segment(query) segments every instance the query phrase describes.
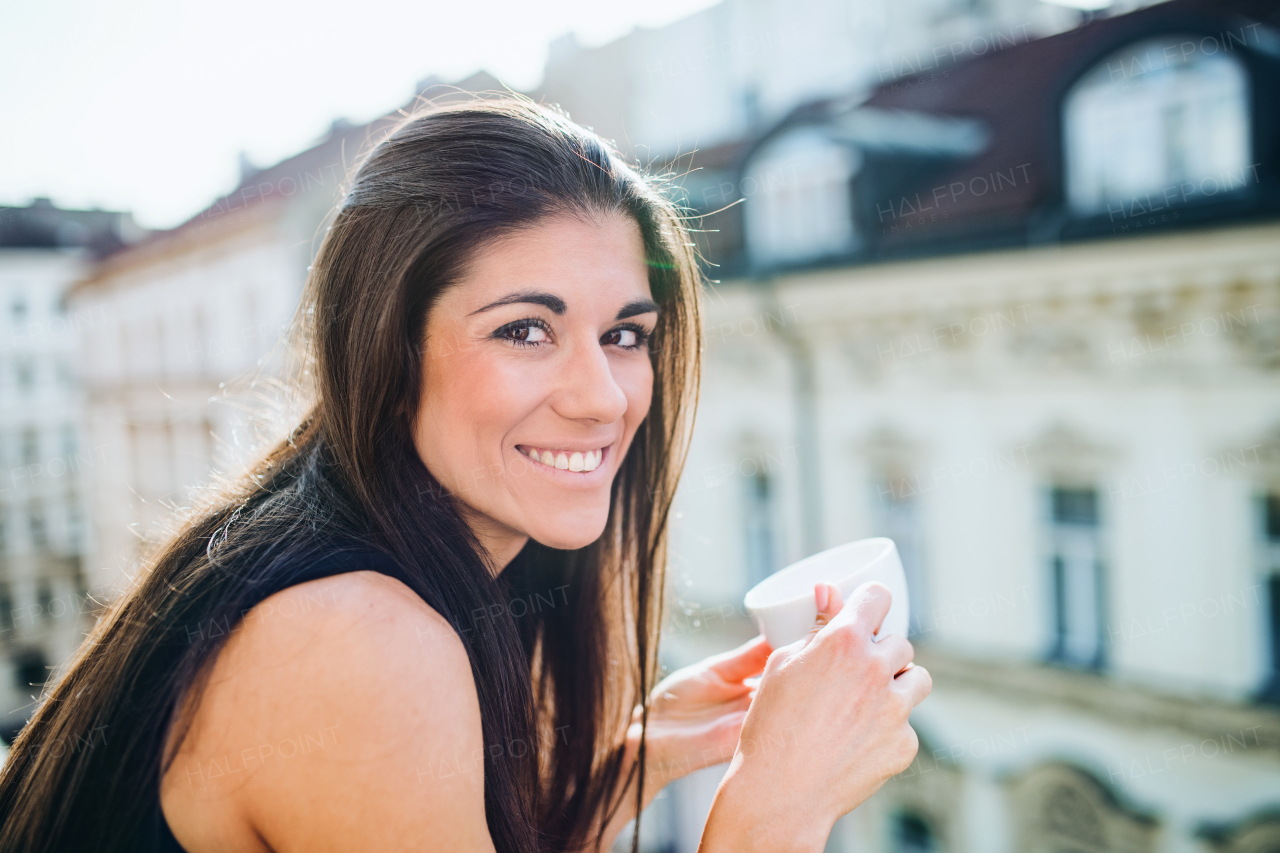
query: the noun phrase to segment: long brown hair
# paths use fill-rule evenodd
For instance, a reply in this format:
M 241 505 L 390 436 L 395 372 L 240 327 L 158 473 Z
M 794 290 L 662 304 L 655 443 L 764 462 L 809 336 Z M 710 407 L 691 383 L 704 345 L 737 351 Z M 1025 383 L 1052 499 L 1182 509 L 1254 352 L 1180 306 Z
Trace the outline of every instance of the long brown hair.
M 361 164 L 322 241 L 298 315 L 312 404 L 296 428 L 158 550 L 134 586 L 112 604 L 17 738 L 0 777 L 0 847 L 4 850 L 128 850 L 154 830 L 167 731 L 183 696 L 198 691 L 224 636 L 247 609 L 298 579 L 298 568 L 338 548 L 375 550 L 393 559 L 412 588 L 455 626 L 471 658 L 486 744 L 526 744 L 528 750 L 485 750 L 485 805 L 489 830 L 499 851 L 571 850 L 599 840 L 588 831 L 618 809 L 627 781 L 644 773 L 644 750 L 627 766 L 619 740 L 636 702 L 645 704 L 656 672 L 657 637 L 662 615 L 667 517 L 692 425 L 700 349 L 700 285 L 694 254 L 679 212 L 653 179 L 625 162 L 612 147 L 556 111 L 507 96 L 429 109 L 406 118 Z M 557 213 L 629 215 L 641 226 L 653 297 L 663 306 L 649 351 L 655 374 L 652 405 L 615 477 L 606 529 L 595 543 L 576 551 L 558 551 L 533 542 L 496 578 L 452 497 L 422 464 L 410 438 L 419 403 L 426 314 L 478 248 L 494 238 Z M 557 606 L 518 610 L 507 603 L 556 590 Z

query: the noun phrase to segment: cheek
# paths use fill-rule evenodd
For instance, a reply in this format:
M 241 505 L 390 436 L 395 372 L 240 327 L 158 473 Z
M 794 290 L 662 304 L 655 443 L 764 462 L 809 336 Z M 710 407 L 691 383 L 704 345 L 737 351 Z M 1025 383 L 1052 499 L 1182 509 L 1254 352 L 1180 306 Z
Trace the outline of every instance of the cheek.
M 493 387 L 485 382 L 484 372 L 474 361 L 456 355 L 439 357 L 436 364 L 424 371 L 422 403 L 419 413 L 418 435 L 428 442 L 427 452 L 436 467 L 469 466 L 472 462 L 475 426 L 489 420 L 485 414 L 488 403 L 483 393 L 467 393 L 467 388 L 484 389 Z
M 647 359 L 638 359 L 636 364 L 627 366 L 615 374 L 615 378 L 628 400 L 626 419 L 629 426 L 633 428 L 639 425 L 649 411 L 652 399 L 654 376 L 652 366 Z
M 461 353 L 451 358 L 446 357 L 424 373 L 423 425 L 428 433 L 446 439 L 453 453 L 473 455 L 489 444 L 486 440 L 509 429 L 536 400 L 539 393 L 538 383 L 508 360 L 488 357 L 486 353 L 477 352 L 473 354 Z

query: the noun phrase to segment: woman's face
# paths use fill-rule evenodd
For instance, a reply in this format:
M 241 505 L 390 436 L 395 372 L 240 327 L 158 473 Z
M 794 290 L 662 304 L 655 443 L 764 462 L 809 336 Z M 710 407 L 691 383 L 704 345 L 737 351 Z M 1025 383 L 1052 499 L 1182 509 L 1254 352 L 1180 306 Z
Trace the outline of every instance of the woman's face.
M 418 454 L 444 487 L 463 500 L 469 523 L 501 569 L 530 538 L 553 548 L 577 549 L 599 538 L 608 517 L 611 483 L 650 404 L 654 379 L 646 340 L 656 324 L 658 308 L 650 293 L 645 255 L 638 225 L 627 215 L 603 215 L 591 219 L 559 214 L 481 248 L 458 282 L 442 294 L 427 318 L 422 396 L 414 433 Z

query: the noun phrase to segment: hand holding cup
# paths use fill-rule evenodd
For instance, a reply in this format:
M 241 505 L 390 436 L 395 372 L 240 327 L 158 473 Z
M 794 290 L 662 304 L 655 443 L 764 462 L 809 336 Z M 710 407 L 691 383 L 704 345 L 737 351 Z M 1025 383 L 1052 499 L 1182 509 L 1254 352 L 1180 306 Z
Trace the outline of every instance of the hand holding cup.
M 821 850 L 835 821 L 870 797 L 888 779 L 906 769 L 916 754 L 918 740 L 908 721 L 910 711 L 930 693 L 932 681 L 924 668 L 911 665 L 914 652 L 906 637 L 881 631 L 893 599 L 889 588 L 876 581 L 857 586 L 846 605 L 837 585 L 816 583 L 813 601 L 817 614 L 810 631 L 790 644 L 774 649 L 767 662 L 757 692 L 744 721 L 738 748 L 719 791 L 704 833 L 703 853 L 747 843 L 755 850 Z M 880 630 L 880 642 L 872 638 Z

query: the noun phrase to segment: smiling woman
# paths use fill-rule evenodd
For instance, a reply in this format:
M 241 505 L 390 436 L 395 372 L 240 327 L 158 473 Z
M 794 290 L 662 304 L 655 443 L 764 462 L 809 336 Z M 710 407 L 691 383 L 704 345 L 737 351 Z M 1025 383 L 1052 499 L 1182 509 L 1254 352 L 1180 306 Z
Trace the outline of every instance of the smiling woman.
M 411 116 L 363 161 L 319 251 L 300 311 L 298 388 L 315 398 L 289 436 L 187 522 L 100 620 L 16 741 L 0 776 L 0 849 L 145 851 L 600 850 L 671 779 L 733 757 L 704 834 L 704 850 L 821 849 L 832 824 L 911 760 L 916 744 L 906 716 L 929 688 L 905 638 L 870 639 L 889 606 L 884 588 L 864 587 L 847 609 L 824 585 L 817 590 L 819 625 L 800 643 L 773 651 L 760 638 L 653 684 L 664 578 L 667 518 L 691 429 L 700 343 L 699 279 L 687 233 L 672 203 L 603 141 L 555 112 L 518 99 L 480 100 Z
M 465 510 L 486 549 L 505 566 L 530 538 L 555 549 L 574 550 L 588 546 L 606 526 L 614 460 L 622 459 L 650 409 L 655 374 L 647 346 L 661 311 L 652 298 L 641 231 L 632 216 L 609 213 L 596 215 L 562 214 L 498 240 L 469 264 L 456 287 L 445 292 L 431 309 L 426 328 L 427 351 L 452 349 L 451 358 L 426 358 L 422 382 L 423 412 L 450 412 L 447 418 L 421 417 L 414 437 L 419 454 L 446 488 L 464 498 Z M 510 293 L 511 282 L 520 282 L 522 289 Z

